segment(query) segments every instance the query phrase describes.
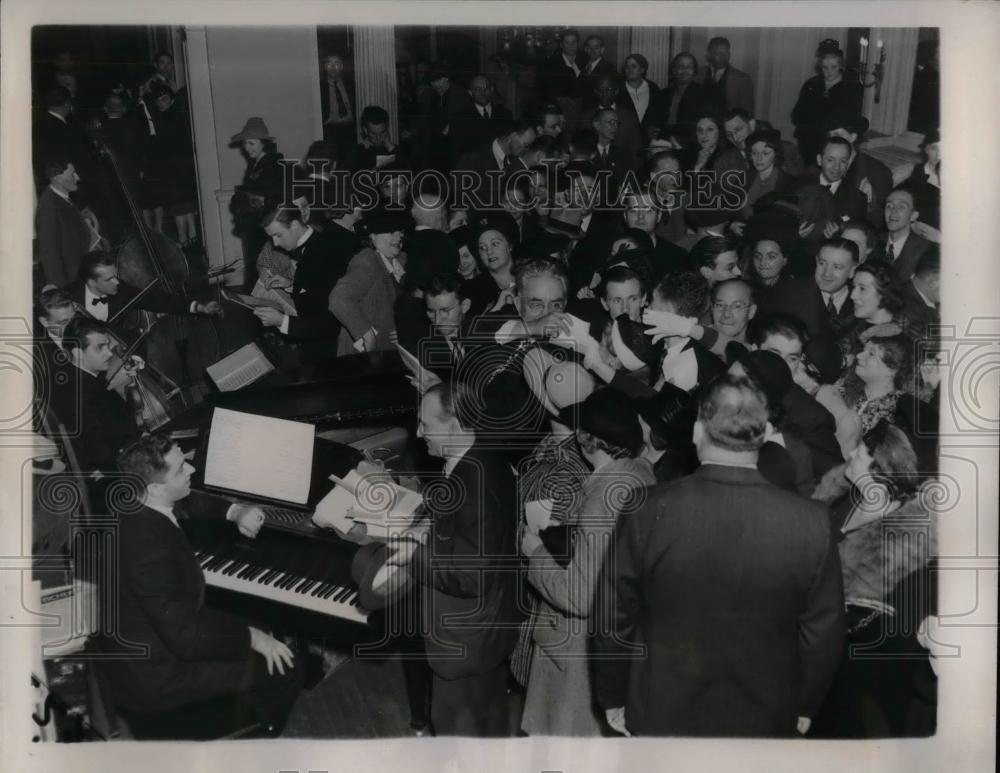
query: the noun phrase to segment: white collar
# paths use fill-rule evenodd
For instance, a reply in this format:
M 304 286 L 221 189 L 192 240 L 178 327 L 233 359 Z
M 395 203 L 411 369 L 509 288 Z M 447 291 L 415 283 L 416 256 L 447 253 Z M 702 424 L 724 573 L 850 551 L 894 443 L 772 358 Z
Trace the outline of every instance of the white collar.
M 298 240 L 296 244 L 296 248 L 301 247 L 310 237 L 314 233 L 313 229 L 309 226 L 308 226 L 303 234 Z
M 100 299 L 105 298 L 110 296 L 103 295 L 99 295 L 93 292 L 88 283 L 84 284 L 86 306 L 89 312 L 90 301 L 93 299 Z
M 487 110 L 489 110 L 489 116 L 492 117 L 492 110 L 493 106 L 491 101 L 488 105 L 482 106 L 477 103 L 475 103 L 476 108 L 480 115 L 485 117 L 487 114 Z
M 98 374 L 91 371 L 78 362 L 74 358 L 70 361 L 80 370 L 86 373 L 95 378 L 98 378 Z
M 579 68 L 574 58 L 569 57 L 565 52 L 560 52 L 563 59 L 566 64 L 576 71 L 579 71 Z
M 588 73 L 592 73 L 596 66 L 602 61 L 603 57 L 602 56 L 592 62 L 588 62 L 587 69 L 588 69 Z
M 491 147 L 493 155 L 500 169 L 503 169 L 505 160 L 507 154 L 505 153 L 500 145 L 498 140 L 494 139 Z
M 838 189 L 843 180 L 839 180 L 834 182 L 829 181 L 821 171 L 820 176 L 820 184 L 825 187 L 829 186 L 831 193 L 835 193 Z
M 913 280 L 911 277 L 910 282 L 914 289 L 927 306 L 935 310 L 937 307 L 934 303 L 929 300 L 926 295 L 925 296 Z
M 593 213 L 587 213 L 582 219 L 580 224 L 580 228 L 582 232 L 587 233 L 592 217 Z
M 638 87 L 633 88 L 626 82 L 625 84 L 626 88 L 633 92 L 637 94 L 644 90 L 648 90 L 648 83 L 644 78 Z
M 887 235 L 887 249 L 889 244 L 893 245 L 895 256 L 897 259 L 910 234 L 909 229 L 902 238 L 894 241 L 891 234 Z
M 48 110 L 48 114 L 53 116 L 59 120 L 64 124 L 68 125 L 67 118 L 52 110 Z
M 835 293 L 830 293 L 823 291 L 820 291 L 824 299 L 828 302 L 832 296 L 835 305 L 839 310 L 843 302 L 846 298 L 850 291 L 850 287 L 846 284 Z
M 740 464 L 717 461 L 702 461 L 699 463 L 703 466 L 711 465 L 716 466 L 730 467 L 750 469 L 754 470 L 758 469 L 756 464 Z
M 445 478 L 449 477 L 459 462 L 470 449 L 472 445 L 470 445 L 460 449 L 458 453 L 450 456 L 446 459 L 443 470 L 443 474 Z
M 65 200 L 65 201 L 70 202 L 69 194 L 57 188 L 50 183 L 49 188 L 57 195 Z
M 153 510 L 161 513 L 169 519 L 174 526 L 180 528 L 177 520 L 172 508 L 167 508 L 146 503 L 146 506 Z

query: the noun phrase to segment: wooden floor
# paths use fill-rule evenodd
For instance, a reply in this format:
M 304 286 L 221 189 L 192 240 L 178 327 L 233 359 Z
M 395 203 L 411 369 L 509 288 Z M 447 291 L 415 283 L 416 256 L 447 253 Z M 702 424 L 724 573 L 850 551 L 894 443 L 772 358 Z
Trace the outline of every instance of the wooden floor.
M 382 659 L 347 660 L 311 690 L 302 692 L 296 702 L 282 735 L 286 738 L 336 739 L 341 738 L 384 738 L 416 735 L 410 726 L 410 718 L 401 661 L 398 655 L 391 654 Z M 509 697 L 512 736 L 517 735 L 522 700 L 517 694 Z

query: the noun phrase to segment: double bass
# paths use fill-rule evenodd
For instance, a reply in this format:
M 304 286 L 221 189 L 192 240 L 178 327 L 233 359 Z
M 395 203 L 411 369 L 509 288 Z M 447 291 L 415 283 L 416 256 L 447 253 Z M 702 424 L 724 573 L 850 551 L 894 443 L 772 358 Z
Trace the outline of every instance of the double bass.
M 207 288 L 209 274 L 203 271 L 194 277 L 188 257 L 178 244 L 164 234 L 151 228 L 146 224 L 115 153 L 104 139 L 100 121 L 94 118 L 88 127 L 96 153 L 107 162 L 130 216 L 131 231 L 116 247 L 116 264 L 119 278 L 133 287 L 147 287 L 154 284 L 170 294 L 187 294 L 193 286 L 201 282 Z M 119 321 L 125 334 L 146 337 L 147 359 L 162 374 L 194 397 L 204 388 L 203 375 L 206 367 L 224 355 L 219 328 L 214 319 L 203 317 L 194 319 L 187 315 L 159 314 L 135 308 Z

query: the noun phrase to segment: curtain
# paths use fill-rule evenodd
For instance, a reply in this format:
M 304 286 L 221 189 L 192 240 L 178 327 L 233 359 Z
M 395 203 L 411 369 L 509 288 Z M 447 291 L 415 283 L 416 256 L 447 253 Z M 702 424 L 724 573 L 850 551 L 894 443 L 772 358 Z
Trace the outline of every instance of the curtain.
M 390 114 L 389 131 L 394 142 L 399 142 L 398 125 L 398 86 L 397 82 L 394 26 L 353 26 L 356 100 L 358 120 L 364 107 L 371 105 L 381 106 Z
M 874 102 L 875 87 L 865 90 L 864 113 L 870 117 L 871 129 L 890 136 L 898 135 L 906 131 L 911 98 L 919 34 L 919 28 L 871 28 L 869 55 L 869 73 L 873 67 L 878 55 L 876 41 L 883 40 L 886 59 L 879 103 Z

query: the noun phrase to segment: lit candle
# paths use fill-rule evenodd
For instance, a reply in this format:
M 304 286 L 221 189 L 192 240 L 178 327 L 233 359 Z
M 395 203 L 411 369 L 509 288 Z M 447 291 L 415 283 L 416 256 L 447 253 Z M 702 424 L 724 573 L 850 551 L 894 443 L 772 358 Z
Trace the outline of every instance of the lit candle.
M 860 41 L 861 52 L 860 57 L 860 61 L 863 70 L 868 60 L 868 47 L 869 43 L 867 38 L 861 36 Z

